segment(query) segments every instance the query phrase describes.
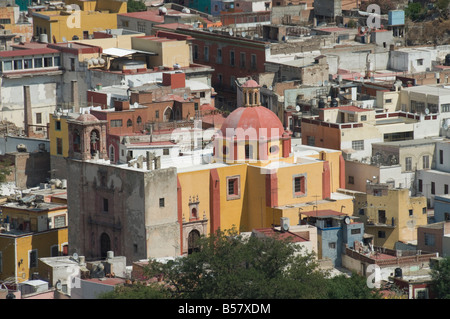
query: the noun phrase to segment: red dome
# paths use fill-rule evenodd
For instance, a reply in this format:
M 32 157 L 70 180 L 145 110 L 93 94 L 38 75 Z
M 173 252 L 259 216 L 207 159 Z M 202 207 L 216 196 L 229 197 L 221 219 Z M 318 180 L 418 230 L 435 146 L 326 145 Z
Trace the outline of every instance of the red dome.
M 266 139 L 281 138 L 285 131 L 283 126 L 277 115 L 267 108 L 262 106 L 257 106 L 253 107 L 240 107 L 233 111 L 225 120 L 221 128 L 222 136 L 230 138 L 237 133 L 241 133 L 247 138 L 252 139 L 254 137 L 258 139 Z M 227 129 L 234 129 L 229 132 L 227 137 Z M 234 135 L 230 136 L 231 132 Z M 238 134 L 237 137 L 240 138 Z
M 251 80 L 247 80 L 242 86 L 243 87 L 259 87 L 259 85 L 255 80 L 249 79 Z
M 76 121 L 87 122 L 97 122 L 99 121 L 94 115 L 87 113 L 85 113 L 81 115 L 76 119 Z

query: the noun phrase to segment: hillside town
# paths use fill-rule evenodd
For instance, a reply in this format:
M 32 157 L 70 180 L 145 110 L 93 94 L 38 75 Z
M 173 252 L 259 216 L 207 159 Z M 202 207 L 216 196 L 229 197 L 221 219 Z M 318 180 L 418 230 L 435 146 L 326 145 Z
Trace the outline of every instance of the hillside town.
M 264 238 L 287 238 L 313 256 L 319 267 L 337 276 L 355 273 L 369 279 L 375 266 L 380 270 L 379 287 L 388 298 L 393 286 L 401 290 L 403 299 L 435 299 L 432 270 L 450 256 L 450 43 L 446 33 L 429 31 L 446 24 L 450 1 L 280 0 L 70 0 L 60 1 L 0 0 L 0 299 L 95 299 L 119 286 L 148 281 L 144 270 L 151 260 L 163 262 L 189 256 L 199 250 L 198 239 L 222 230 L 236 229 L 241 236 Z

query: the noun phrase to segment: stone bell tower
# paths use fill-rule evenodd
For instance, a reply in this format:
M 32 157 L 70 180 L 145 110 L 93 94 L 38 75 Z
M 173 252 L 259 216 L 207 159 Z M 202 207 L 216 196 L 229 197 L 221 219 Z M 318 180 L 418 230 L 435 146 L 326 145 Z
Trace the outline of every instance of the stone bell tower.
M 108 158 L 106 143 L 106 130 L 107 128 L 106 121 L 101 121 L 91 114 L 85 113 L 74 119 L 68 120 L 69 146 L 69 157 L 71 158 L 80 160 L 103 159 L 107 160 Z

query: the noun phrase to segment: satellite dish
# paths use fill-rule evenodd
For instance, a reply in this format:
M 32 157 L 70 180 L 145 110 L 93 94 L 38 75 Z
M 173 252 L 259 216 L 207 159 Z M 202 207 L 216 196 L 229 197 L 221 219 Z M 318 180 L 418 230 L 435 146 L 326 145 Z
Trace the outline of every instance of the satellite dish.
M 444 130 L 448 130 L 450 126 L 450 119 L 446 119 L 445 121 L 444 119 L 443 128 Z
M 232 36 L 233 34 L 233 30 L 230 29 L 229 31 L 229 35 Z
M 62 40 L 65 44 L 67 41 L 68 40 L 64 37 L 62 37 Z
M 57 291 L 58 290 L 61 290 L 62 289 L 62 285 L 60 281 L 58 281 L 55 286 L 56 286 Z
M 139 105 L 138 102 L 134 102 L 133 106 L 136 108 L 138 108 Z
M 208 29 L 210 33 L 211 32 L 213 31 L 213 27 L 209 27 Z
M 427 107 L 425 110 L 425 114 L 427 115 L 431 112 L 430 111 Z
M 349 225 L 351 220 L 349 216 L 345 216 L 347 217 L 344 217 L 344 223 L 347 225 Z
M 188 94 L 186 93 L 184 93 L 183 97 L 186 101 L 188 98 Z
M 297 104 L 295 108 L 298 113 L 300 110 L 300 106 L 298 105 Z
M 78 254 L 77 253 L 73 253 L 72 257 L 74 258 L 72 259 L 78 260 Z

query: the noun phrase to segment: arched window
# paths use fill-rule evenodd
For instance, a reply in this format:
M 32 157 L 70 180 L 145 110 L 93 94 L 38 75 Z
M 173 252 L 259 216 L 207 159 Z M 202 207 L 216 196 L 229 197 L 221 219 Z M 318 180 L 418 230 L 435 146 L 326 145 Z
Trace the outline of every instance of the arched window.
M 73 134 L 73 151 L 76 152 L 80 152 L 81 150 L 81 141 L 80 134 L 78 130 L 75 130 Z
M 129 119 L 127 121 L 127 127 L 131 127 L 132 125 L 132 121 L 133 120 Z
M 142 123 L 142 119 L 140 115 L 139 117 L 138 115 L 136 123 L 139 125 Z

